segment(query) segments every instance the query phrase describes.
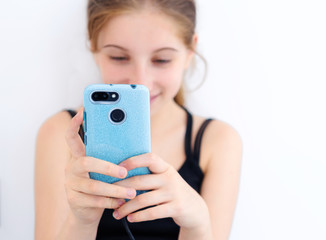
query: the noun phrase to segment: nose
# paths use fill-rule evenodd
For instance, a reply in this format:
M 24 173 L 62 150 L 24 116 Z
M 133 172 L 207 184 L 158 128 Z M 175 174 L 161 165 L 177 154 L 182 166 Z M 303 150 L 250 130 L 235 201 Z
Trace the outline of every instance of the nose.
M 144 85 L 148 88 L 151 89 L 152 85 L 152 77 L 150 73 L 150 67 L 145 63 L 147 62 L 138 62 L 134 64 L 133 70 L 130 77 L 131 79 L 132 84 L 139 84 Z

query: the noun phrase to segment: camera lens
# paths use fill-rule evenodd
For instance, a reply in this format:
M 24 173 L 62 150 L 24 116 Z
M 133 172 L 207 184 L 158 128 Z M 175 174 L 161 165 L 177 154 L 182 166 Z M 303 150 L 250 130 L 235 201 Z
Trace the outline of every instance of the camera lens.
M 114 123 L 118 123 L 122 122 L 125 118 L 125 114 L 123 110 L 119 109 L 114 109 L 110 114 L 110 118 Z
M 108 94 L 104 92 L 103 91 L 101 98 L 102 96 L 102 100 L 104 100 L 104 101 L 108 99 Z
M 109 99 L 109 94 L 107 92 L 103 92 L 97 91 L 93 93 L 92 93 L 91 97 L 93 101 L 108 101 Z
M 92 94 L 92 98 L 94 101 L 98 101 L 99 97 L 99 94 L 96 92 Z

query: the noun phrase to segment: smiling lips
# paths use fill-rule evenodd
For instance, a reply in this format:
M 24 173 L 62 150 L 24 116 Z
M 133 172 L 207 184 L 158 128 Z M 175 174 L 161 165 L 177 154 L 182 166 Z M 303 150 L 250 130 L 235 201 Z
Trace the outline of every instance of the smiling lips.
M 150 102 L 152 103 L 160 94 L 154 94 L 150 96 Z

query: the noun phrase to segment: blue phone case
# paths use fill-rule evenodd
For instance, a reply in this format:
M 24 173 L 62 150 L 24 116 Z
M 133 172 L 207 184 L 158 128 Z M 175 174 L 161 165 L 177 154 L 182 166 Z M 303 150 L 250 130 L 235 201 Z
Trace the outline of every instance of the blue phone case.
M 151 152 L 150 127 L 150 114 L 149 91 L 145 86 L 141 85 L 117 84 L 93 84 L 85 88 L 84 93 L 84 116 L 85 134 L 84 139 L 86 151 L 86 155 L 114 163 L 118 164 L 130 157 Z M 119 96 L 119 100 L 112 102 L 93 101 L 91 95 L 96 91 L 111 93 L 116 92 Z M 122 180 L 118 178 L 91 172 L 89 176 L 93 179 L 109 183 L 113 183 Z M 121 109 L 125 114 L 125 120 L 119 123 L 115 123 L 109 115 L 115 109 Z M 150 174 L 149 169 L 144 167 L 131 170 L 128 173 L 127 178 L 137 175 Z M 138 190 L 137 194 L 142 193 Z

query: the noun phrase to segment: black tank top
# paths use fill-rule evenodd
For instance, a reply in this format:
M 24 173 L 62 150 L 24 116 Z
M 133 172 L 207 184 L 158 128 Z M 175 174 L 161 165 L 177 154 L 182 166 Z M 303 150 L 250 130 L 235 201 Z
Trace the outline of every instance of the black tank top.
M 184 146 L 185 148 L 186 160 L 178 171 L 179 173 L 188 184 L 199 193 L 200 193 L 202 183 L 204 175 L 199 165 L 200 150 L 201 140 L 206 127 L 212 119 L 206 119 L 201 126 L 195 139 L 194 148 L 191 147 L 192 119 L 192 115 L 185 109 L 187 116 L 187 127 L 186 129 Z M 165 218 L 156 220 L 137 223 L 127 223 L 136 240 L 178 240 L 179 226 L 174 222 L 172 218 Z M 99 224 L 96 240 L 129 240 L 128 236 L 121 220 L 116 220 L 112 215 L 114 210 L 110 209 L 105 209 Z M 75 116 L 76 112 L 72 110 L 67 110 L 72 117 Z M 84 133 L 82 125 L 79 132 L 83 140 L 83 135 Z

